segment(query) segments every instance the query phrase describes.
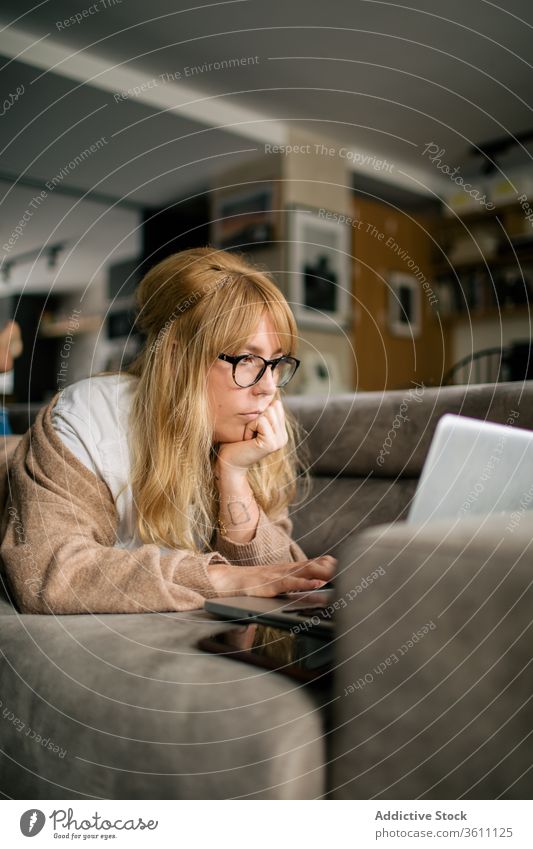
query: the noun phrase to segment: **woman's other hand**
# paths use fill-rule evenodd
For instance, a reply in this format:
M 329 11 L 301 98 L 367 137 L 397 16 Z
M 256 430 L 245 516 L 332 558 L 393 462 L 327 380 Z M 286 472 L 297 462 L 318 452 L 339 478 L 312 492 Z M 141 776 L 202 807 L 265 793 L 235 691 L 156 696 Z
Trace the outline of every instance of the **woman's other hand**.
M 22 340 L 20 327 L 17 322 L 10 320 L 0 332 L 0 373 L 4 373 L 14 368 L 14 361 L 22 352 Z
M 333 578 L 337 561 L 333 556 L 327 555 L 315 559 L 282 564 L 248 567 L 229 566 L 221 564 L 214 564 L 208 568 L 212 584 L 220 594 L 262 597 L 272 597 L 285 593 L 299 591 L 311 591 L 319 588 Z

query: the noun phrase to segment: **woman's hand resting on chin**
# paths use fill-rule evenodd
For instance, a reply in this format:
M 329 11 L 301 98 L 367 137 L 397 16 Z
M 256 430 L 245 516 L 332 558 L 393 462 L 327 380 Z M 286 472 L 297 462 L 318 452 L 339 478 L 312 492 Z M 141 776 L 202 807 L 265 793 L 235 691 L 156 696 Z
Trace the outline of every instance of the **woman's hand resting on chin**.
M 321 587 L 332 578 L 335 572 L 336 558 L 328 555 L 316 559 L 289 563 L 249 567 L 229 566 L 215 563 L 209 567 L 209 574 L 214 588 L 222 595 L 239 595 L 261 597 L 271 597 L 284 593 L 299 591 L 311 591 Z
M 220 443 L 218 453 L 218 462 L 220 466 L 245 471 L 252 465 L 271 453 L 283 447 L 289 441 L 285 421 L 285 414 L 281 400 L 278 399 L 272 402 L 257 419 L 248 422 L 244 425 L 242 442 Z

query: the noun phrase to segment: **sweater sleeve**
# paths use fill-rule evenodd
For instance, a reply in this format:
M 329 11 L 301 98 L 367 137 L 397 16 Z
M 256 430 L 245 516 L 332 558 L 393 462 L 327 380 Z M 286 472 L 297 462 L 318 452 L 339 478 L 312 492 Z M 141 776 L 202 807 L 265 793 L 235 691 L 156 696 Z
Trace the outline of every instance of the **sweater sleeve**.
M 217 530 L 214 540 L 213 548 L 235 565 L 242 566 L 252 566 L 295 562 L 308 559 L 298 544 L 291 537 L 293 524 L 286 508 L 276 517 L 269 519 L 263 510 L 259 507 L 259 518 L 254 537 L 247 543 L 234 542 L 224 536 Z
M 182 549 L 163 555 L 157 545 L 143 545 L 133 550 L 114 547 L 118 520 L 113 498 L 106 484 L 95 476 L 64 444 L 55 432 L 50 419 L 50 411 L 55 399 L 39 413 L 35 423 L 18 445 L 10 465 L 9 480 L 9 497 L 3 515 L 0 554 L 10 589 L 21 612 L 59 614 L 86 613 L 138 613 L 161 611 L 181 611 L 201 608 L 205 598 L 218 595 L 210 580 L 208 568 L 211 563 L 229 563 L 218 551 L 200 555 Z

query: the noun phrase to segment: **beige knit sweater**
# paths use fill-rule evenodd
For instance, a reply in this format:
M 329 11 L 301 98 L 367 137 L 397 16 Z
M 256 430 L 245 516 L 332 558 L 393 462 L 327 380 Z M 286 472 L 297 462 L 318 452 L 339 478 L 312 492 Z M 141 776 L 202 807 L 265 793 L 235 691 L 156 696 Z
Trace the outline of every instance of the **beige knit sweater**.
M 235 543 L 216 533 L 212 551 L 199 555 L 185 549 L 163 555 L 156 544 L 146 544 L 130 550 L 116 547 L 117 514 L 112 496 L 106 484 L 92 473 L 64 444 L 53 428 L 50 414 L 59 394 L 39 414 L 32 428 L 20 439 L 13 453 L 13 438 L 7 440 L 0 453 L 0 477 L 4 466 L 4 477 L 0 485 L 7 486 L 2 514 L 0 554 L 9 589 L 21 612 L 61 614 L 84 613 L 129 613 L 190 610 L 203 607 L 204 599 L 218 595 L 210 580 L 208 566 L 217 563 L 251 566 L 304 560 L 307 556 L 291 538 L 292 524 L 286 511 L 271 521 L 261 509 L 255 536 L 249 543 Z

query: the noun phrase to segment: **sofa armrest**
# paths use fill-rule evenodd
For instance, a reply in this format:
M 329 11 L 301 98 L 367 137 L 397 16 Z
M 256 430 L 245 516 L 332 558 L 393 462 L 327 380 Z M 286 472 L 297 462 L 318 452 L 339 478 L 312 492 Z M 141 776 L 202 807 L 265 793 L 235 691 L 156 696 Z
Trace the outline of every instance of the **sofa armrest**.
M 508 518 L 437 522 L 423 527 L 402 523 L 375 527 L 346 542 L 339 555 L 339 609 L 336 677 L 336 710 L 332 746 L 332 796 L 336 798 L 529 798 L 530 789 L 532 717 L 531 673 L 533 656 L 533 513 L 527 511 L 515 525 Z

